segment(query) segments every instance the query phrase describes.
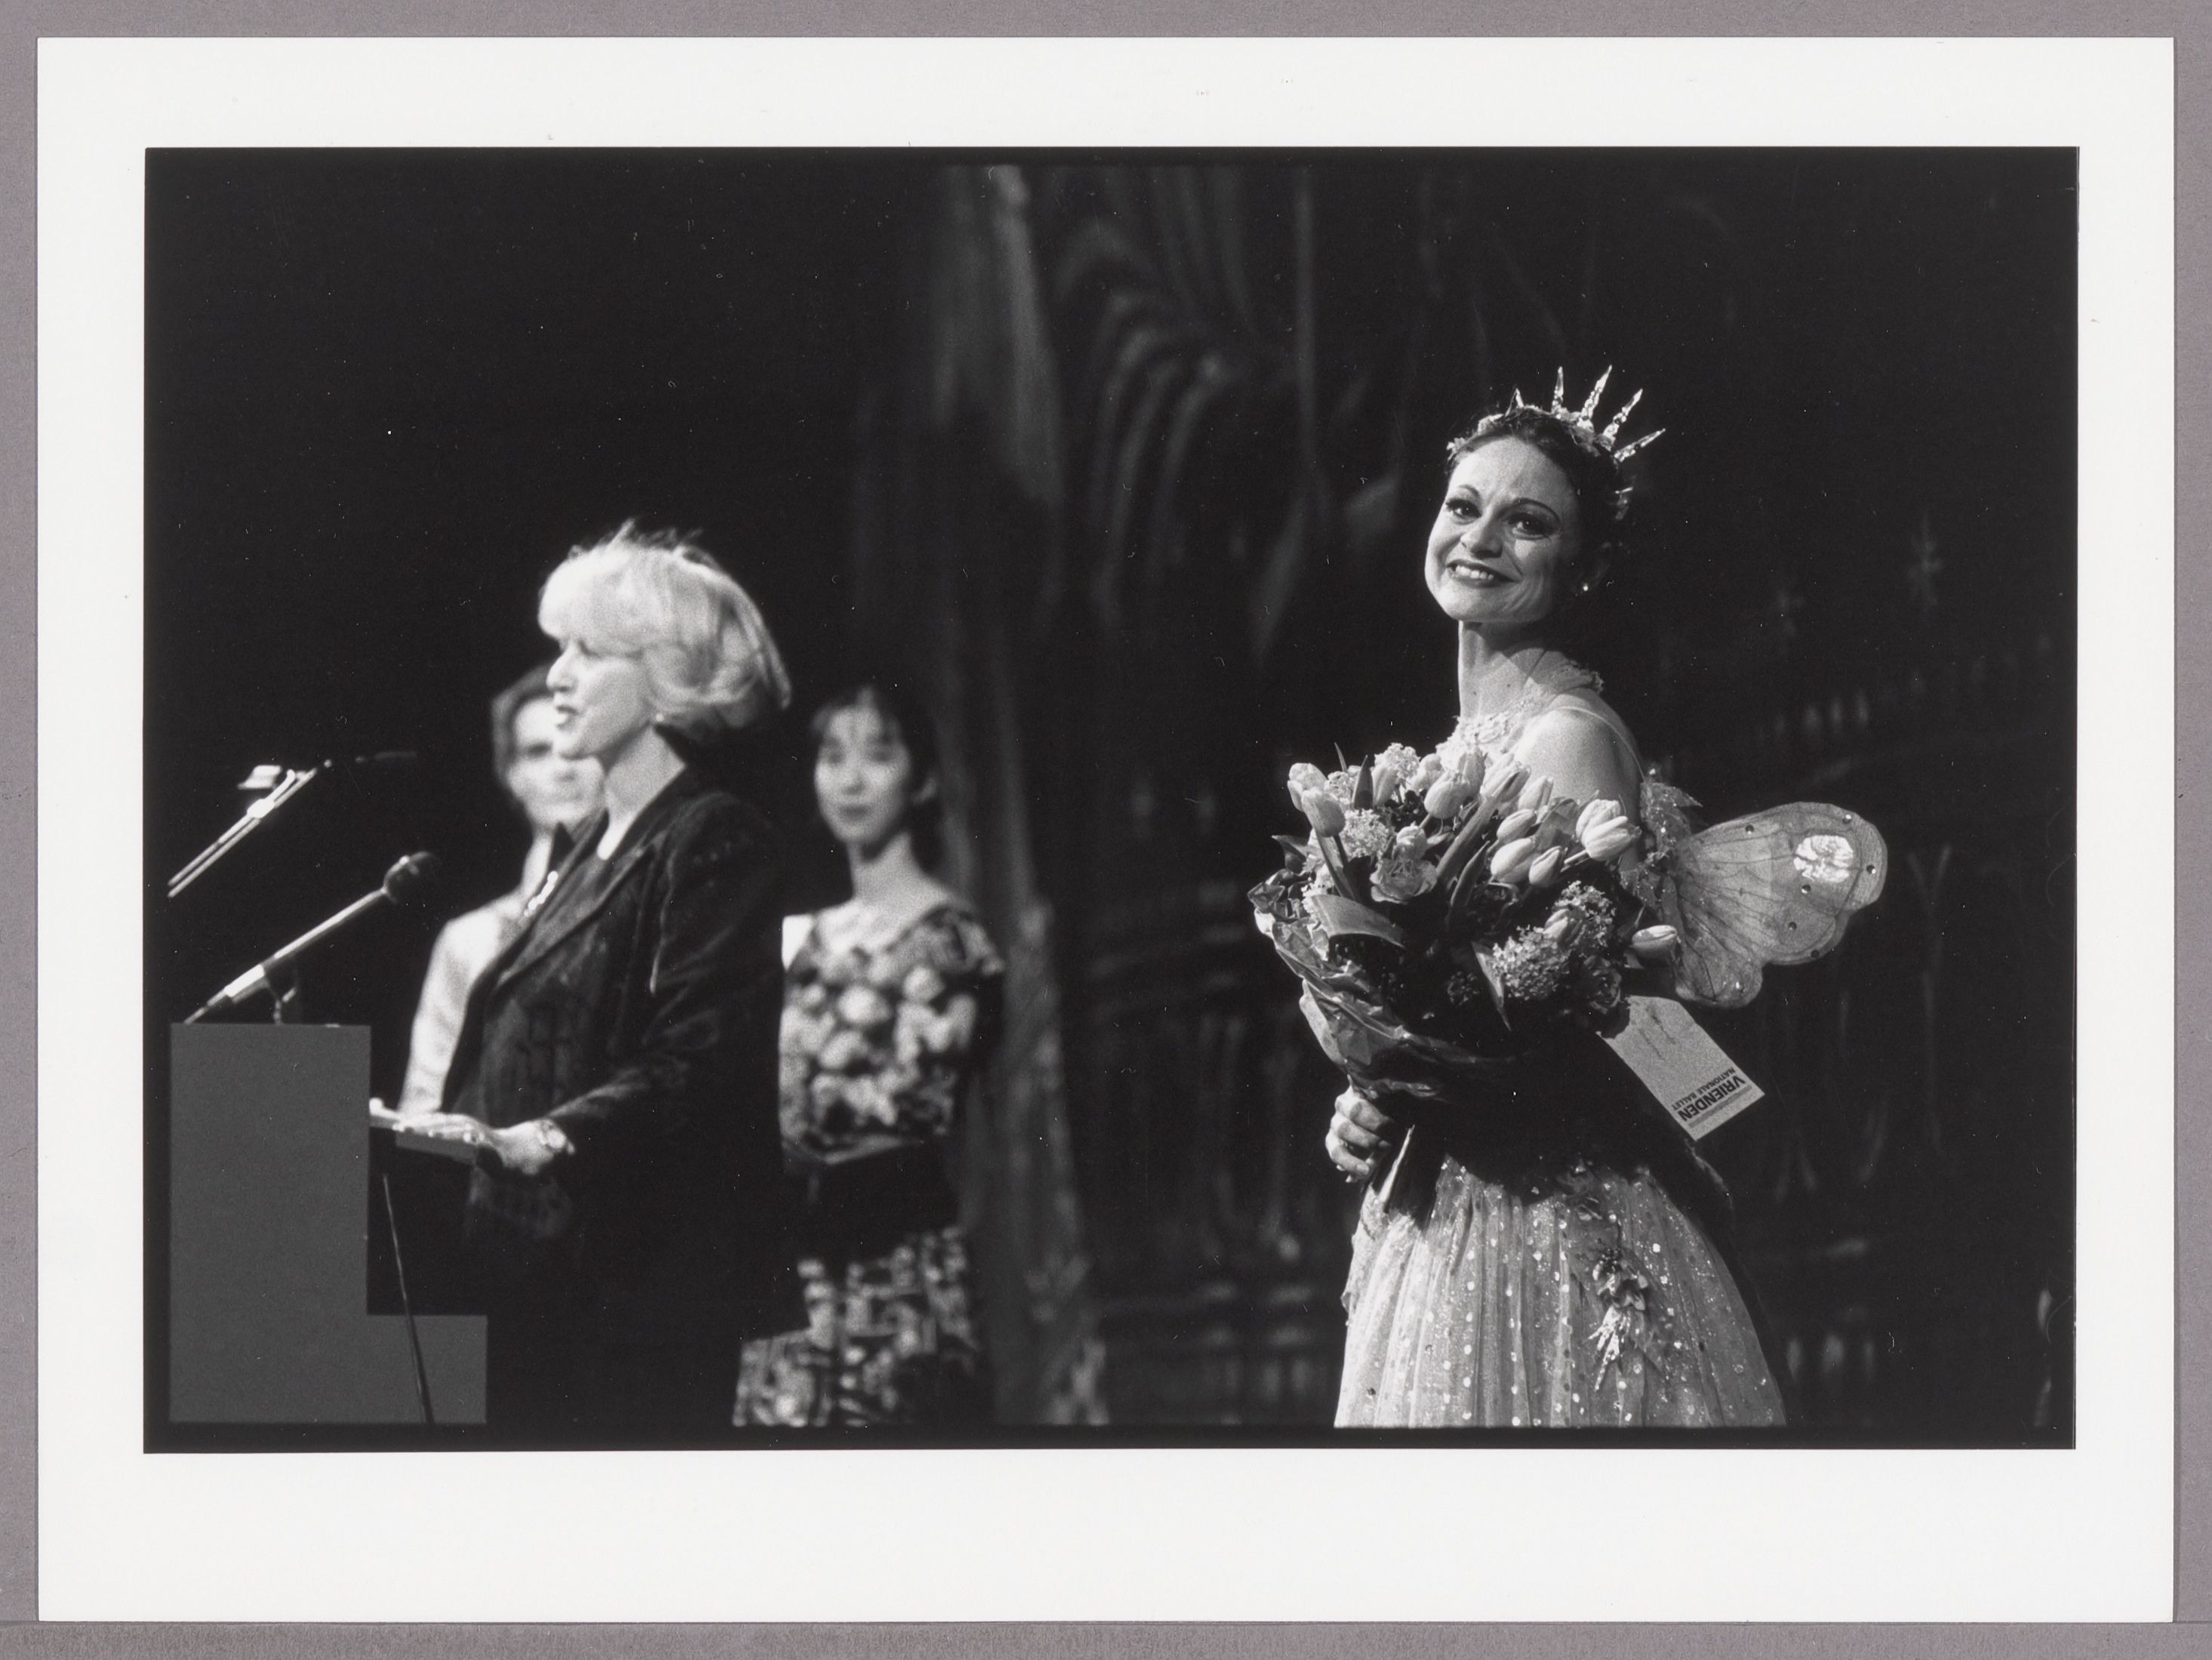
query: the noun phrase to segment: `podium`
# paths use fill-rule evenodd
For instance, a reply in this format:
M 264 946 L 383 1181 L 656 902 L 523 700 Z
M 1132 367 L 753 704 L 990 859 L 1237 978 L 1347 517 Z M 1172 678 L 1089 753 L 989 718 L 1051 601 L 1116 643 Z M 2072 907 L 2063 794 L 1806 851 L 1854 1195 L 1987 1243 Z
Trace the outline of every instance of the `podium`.
M 169 1105 L 169 1420 L 173 1425 L 412 1425 L 422 1422 L 407 1323 L 387 1296 L 371 1297 L 371 1239 L 386 1262 L 391 1256 L 383 1181 L 373 1180 L 368 1122 L 369 1036 L 367 1028 L 278 1025 L 194 1025 L 172 1028 Z M 425 1312 L 417 1297 L 416 1324 L 430 1396 L 438 1424 L 481 1424 L 484 1413 L 484 1320 L 475 1315 Z M 402 1255 L 412 1293 L 420 1256 L 426 1285 L 441 1281 L 434 1240 L 410 1237 L 410 1206 L 399 1203 Z

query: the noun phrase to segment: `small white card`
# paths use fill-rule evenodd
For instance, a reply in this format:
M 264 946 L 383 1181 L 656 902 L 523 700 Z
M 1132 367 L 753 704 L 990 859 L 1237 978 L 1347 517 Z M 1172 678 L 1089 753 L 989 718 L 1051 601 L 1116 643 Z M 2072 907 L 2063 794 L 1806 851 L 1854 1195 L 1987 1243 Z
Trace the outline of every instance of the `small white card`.
M 1739 1068 L 1697 1023 L 1687 1009 L 1675 999 L 1631 994 L 1626 1028 L 1605 1040 L 1690 1136 L 1700 1139 L 1763 1098 L 1764 1091 Z

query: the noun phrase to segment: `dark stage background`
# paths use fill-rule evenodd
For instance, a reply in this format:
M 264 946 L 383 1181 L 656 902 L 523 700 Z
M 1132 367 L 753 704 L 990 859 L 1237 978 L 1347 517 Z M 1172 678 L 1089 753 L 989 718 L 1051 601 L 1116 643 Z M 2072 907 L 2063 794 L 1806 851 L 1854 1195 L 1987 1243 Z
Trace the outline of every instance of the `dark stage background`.
M 484 699 L 538 655 L 534 588 L 564 550 L 630 517 L 700 531 L 762 600 L 807 705 L 849 674 L 889 667 L 922 685 L 945 719 L 953 877 L 980 900 L 1012 959 L 1010 1031 L 975 1156 L 997 1240 L 992 1286 L 1005 1414 L 1030 1420 L 1324 1426 L 1332 1410 L 1351 1203 L 1319 1148 L 1333 1085 L 1241 900 L 1272 862 L 1287 761 L 1441 736 L 1455 712 L 1451 637 L 1419 578 L 1446 437 L 1486 400 L 1615 364 L 1655 425 L 1626 562 L 1586 650 L 1654 760 L 1720 816 L 1802 795 L 1863 809 L 1892 839 L 1891 887 L 1829 962 L 1774 975 L 1759 1006 L 1712 1025 L 1772 1098 L 1704 1144 L 1734 1184 L 1745 1256 L 1807 1426 L 1866 1439 L 2065 1440 L 2071 1426 L 2075 202 L 2071 153 L 1887 151 L 974 158 L 718 153 L 156 152 L 149 155 L 146 731 L 149 1035 L 422 846 L 447 858 L 448 914 L 509 886 L 524 840 L 489 776 Z M 395 1088 L 429 921 L 381 918 L 312 965 L 308 1013 L 373 1025 L 379 1082 Z M 160 881 L 237 814 L 248 767 L 403 748 L 422 766 L 321 783 L 174 907 Z M 840 866 L 810 814 L 797 720 L 763 789 L 795 831 L 794 909 L 839 897 Z

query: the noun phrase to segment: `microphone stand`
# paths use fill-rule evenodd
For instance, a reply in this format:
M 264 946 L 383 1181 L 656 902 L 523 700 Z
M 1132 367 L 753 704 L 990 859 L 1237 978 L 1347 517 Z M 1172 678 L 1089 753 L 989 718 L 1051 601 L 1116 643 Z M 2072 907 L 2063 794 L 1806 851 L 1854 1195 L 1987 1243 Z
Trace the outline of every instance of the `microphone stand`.
M 249 806 L 243 816 L 174 874 L 168 883 L 167 897 L 173 902 L 243 841 L 250 833 L 316 777 L 331 769 L 334 763 L 325 762 L 308 770 L 289 769 L 269 793 Z
M 380 888 L 358 899 L 236 980 L 185 1017 L 184 1024 L 197 1024 L 209 1014 L 242 1001 L 264 989 L 270 992 L 278 1006 L 274 1018 L 280 1023 L 287 1018 L 286 1004 L 296 989 L 295 960 L 307 951 L 374 908 L 388 902 L 388 897 Z
M 271 959 L 260 966 L 271 995 L 270 1020 L 277 1024 L 292 1023 L 297 1019 L 300 1009 L 300 977 L 296 964 L 290 960 Z M 186 1024 L 195 1023 L 212 1008 L 212 1002 L 188 1018 Z
M 393 1254 L 394 1273 L 410 1343 L 418 1405 L 423 1424 L 429 1426 L 435 1424 L 426 1367 L 406 1280 L 399 1233 L 388 1172 L 382 1172 L 380 1178 Z
M 237 1006 L 266 990 L 277 1002 L 276 1018 L 281 1022 L 289 1017 L 287 1004 L 296 986 L 295 964 L 305 953 L 379 905 L 414 903 L 427 884 L 435 879 L 440 864 L 434 854 L 418 853 L 395 862 L 378 888 L 358 898 L 233 981 L 185 1018 L 184 1024 L 196 1024 L 212 1012 Z

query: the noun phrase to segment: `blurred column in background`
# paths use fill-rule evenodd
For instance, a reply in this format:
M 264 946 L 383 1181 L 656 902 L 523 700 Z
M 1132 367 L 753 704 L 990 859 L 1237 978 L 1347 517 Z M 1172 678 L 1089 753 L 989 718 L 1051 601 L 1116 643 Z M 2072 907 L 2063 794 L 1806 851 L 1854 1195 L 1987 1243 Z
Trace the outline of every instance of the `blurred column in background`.
M 914 300 L 892 378 L 869 394 L 859 440 L 853 568 L 861 671 L 908 679 L 941 722 L 948 880 L 975 903 L 1007 958 L 1006 1025 L 986 1094 L 971 1124 L 968 1163 L 972 1223 L 979 1238 L 1002 1422 L 1085 1423 L 1102 1420 L 1101 1359 L 1068 1139 L 1053 909 L 1040 884 L 1034 853 L 1026 688 L 1037 672 L 1029 628 L 1059 513 L 1061 475 L 1057 393 L 1025 220 L 1025 192 L 1016 170 L 952 167 L 936 175 L 919 246 L 910 251 Z

